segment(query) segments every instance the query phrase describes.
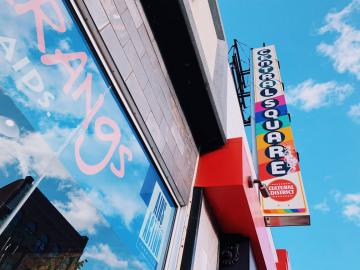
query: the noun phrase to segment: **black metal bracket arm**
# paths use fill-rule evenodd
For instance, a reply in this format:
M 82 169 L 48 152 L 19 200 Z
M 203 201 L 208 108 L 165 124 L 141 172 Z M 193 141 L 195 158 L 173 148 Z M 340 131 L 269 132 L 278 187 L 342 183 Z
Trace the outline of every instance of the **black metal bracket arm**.
M 251 123 L 251 117 L 246 115 L 245 110 L 249 107 L 250 97 L 250 91 L 247 90 L 249 86 L 246 82 L 245 78 L 250 75 L 250 66 L 246 69 L 243 68 L 238 45 L 239 42 L 235 38 L 234 45 L 230 49 L 230 53 L 232 50 L 232 54 L 230 58 L 230 67 L 235 87 L 241 111 L 243 122 L 245 126 L 249 126 Z
M 254 184 L 258 184 L 259 188 L 259 190 L 261 194 L 264 198 L 266 198 L 270 197 L 270 192 L 267 186 L 258 179 L 252 179 L 252 178 L 250 175 L 248 179 L 248 184 L 249 188 L 253 188 L 254 186 Z

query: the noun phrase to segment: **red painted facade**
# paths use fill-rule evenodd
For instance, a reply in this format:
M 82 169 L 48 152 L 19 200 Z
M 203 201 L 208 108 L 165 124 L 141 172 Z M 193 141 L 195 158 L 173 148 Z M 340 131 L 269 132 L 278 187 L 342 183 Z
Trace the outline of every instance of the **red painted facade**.
M 204 155 L 200 158 L 196 181 L 196 186 L 205 188 L 205 195 L 213 211 L 215 217 L 220 227 L 221 232 L 226 233 L 235 233 L 243 235 L 250 238 L 253 251 L 257 265 L 259 270 L 273 270 L 277 269 L 272 247 L 272 241 L 269 237 L 261 211 L 259 199 L 256 188 L 249 188 L 248 184 L 248 180 L 251 174 L 248 157 L 245 151 L 242 138 L 228 139 L 226 145 L 215 151 Z
M 288 257 L 288 252 L 284 249 L 277 249 L 278 264 L 277 262 L 276 266 L 277 264 L 277 270 L 291 270 L 289 256 Z

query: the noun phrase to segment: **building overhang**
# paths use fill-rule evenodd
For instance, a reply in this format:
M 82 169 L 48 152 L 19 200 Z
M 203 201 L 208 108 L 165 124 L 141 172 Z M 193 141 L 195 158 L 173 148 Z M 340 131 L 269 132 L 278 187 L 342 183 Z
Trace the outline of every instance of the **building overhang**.
M 181 0 L 177 1 L 160 0 L 156 1 L 150 0 L 141 0 L 141 2 L 159 48 L 177 96 L 197 146 L 201 153 L 205 153 L 221 146 L 226 142 L 225 133 L 221 125 L 220 121 L 210 89 L 211 84 L 208 79 L 201 60 L 199 49 L 196 44 L 195 39 L 187 18 L 186 11 Z
M 249 163 L 244 147 L 242 138 L 237 138 L 233 139 L 229 139 L 223 147 L 210 153 L 201 156 L 199 163 L 195 186 L 204 188 L 206 198 L 214 214 L 216 220 L 222 233 L 240 234 L 251 239 L 251 244 L 258 268 L 261 270 L 269 270 L 276 269 L 276 263 L 274 257 L 272 246 L 272 239 L 270 239 L 261 210 L 257 189 L 248 187 L 248 180 L 251 175 Z

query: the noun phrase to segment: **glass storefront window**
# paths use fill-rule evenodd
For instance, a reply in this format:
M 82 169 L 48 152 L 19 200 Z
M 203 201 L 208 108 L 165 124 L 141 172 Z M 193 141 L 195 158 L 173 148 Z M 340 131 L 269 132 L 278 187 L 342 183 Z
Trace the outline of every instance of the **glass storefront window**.
M 175 217 L 176 206 L 133 127 L 111 84 L 93 53 L 71 10 L 66 1 L 54 0 L 1 0 L 0 19 L 0 229 L 0 269 L 15 265 L 17 269 L 162 269 Z

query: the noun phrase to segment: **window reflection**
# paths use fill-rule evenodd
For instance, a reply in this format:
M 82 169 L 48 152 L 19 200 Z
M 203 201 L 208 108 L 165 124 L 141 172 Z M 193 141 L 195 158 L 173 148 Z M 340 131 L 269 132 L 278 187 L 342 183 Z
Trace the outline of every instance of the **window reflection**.
M 18 138 L 20 134 L 20 131 L 14 120 L 11 119 L 7 117 L 1 116 L 0 117 L 0 134 L 9 138 Z
M 15 270 L 19 269 L 43 270 L 78 269 L 81 263 L 80 258 L 83 253 L 89 237 L 80 235 L 74 228 L 53 205 L 37 187 L 6 229 L 0 236 L 0 269 L 7 269 Z M 0 191 L 2 202 L 0 208 L 1 214 L 1 218 L 9 212 L 9 205 L 13 204 L 14 200 L 19 201 L 29 188 L 34 181 L 30 176 L 25 178 L 15 181 L 1 188 Z
M 56 1 L 58 15 L 62 14 L 66 27 L 66 32 L 58 32 L 46 26 L 43 33 L 47 40 L 45 51 L 39 51 L 37 43 L 37 29 L 33 14 L 19 14 L 11 3 L 29 3 L 34 1 L 4 1 L 0 9 L 0 34 L 12 53 L 8 55 L 4 49 L 0 51 L 0 269 L 32 270 L 63 269 L 103 270 L 107 269 L 158 270 L 163 268 L 176 210 L 173 200 L 152 162 L 107 77 L 67 5 L 68 1 Z M 41 6 L 49 1 L 37 1 Z M 24 177 L 30 174 L 35 180 Z

